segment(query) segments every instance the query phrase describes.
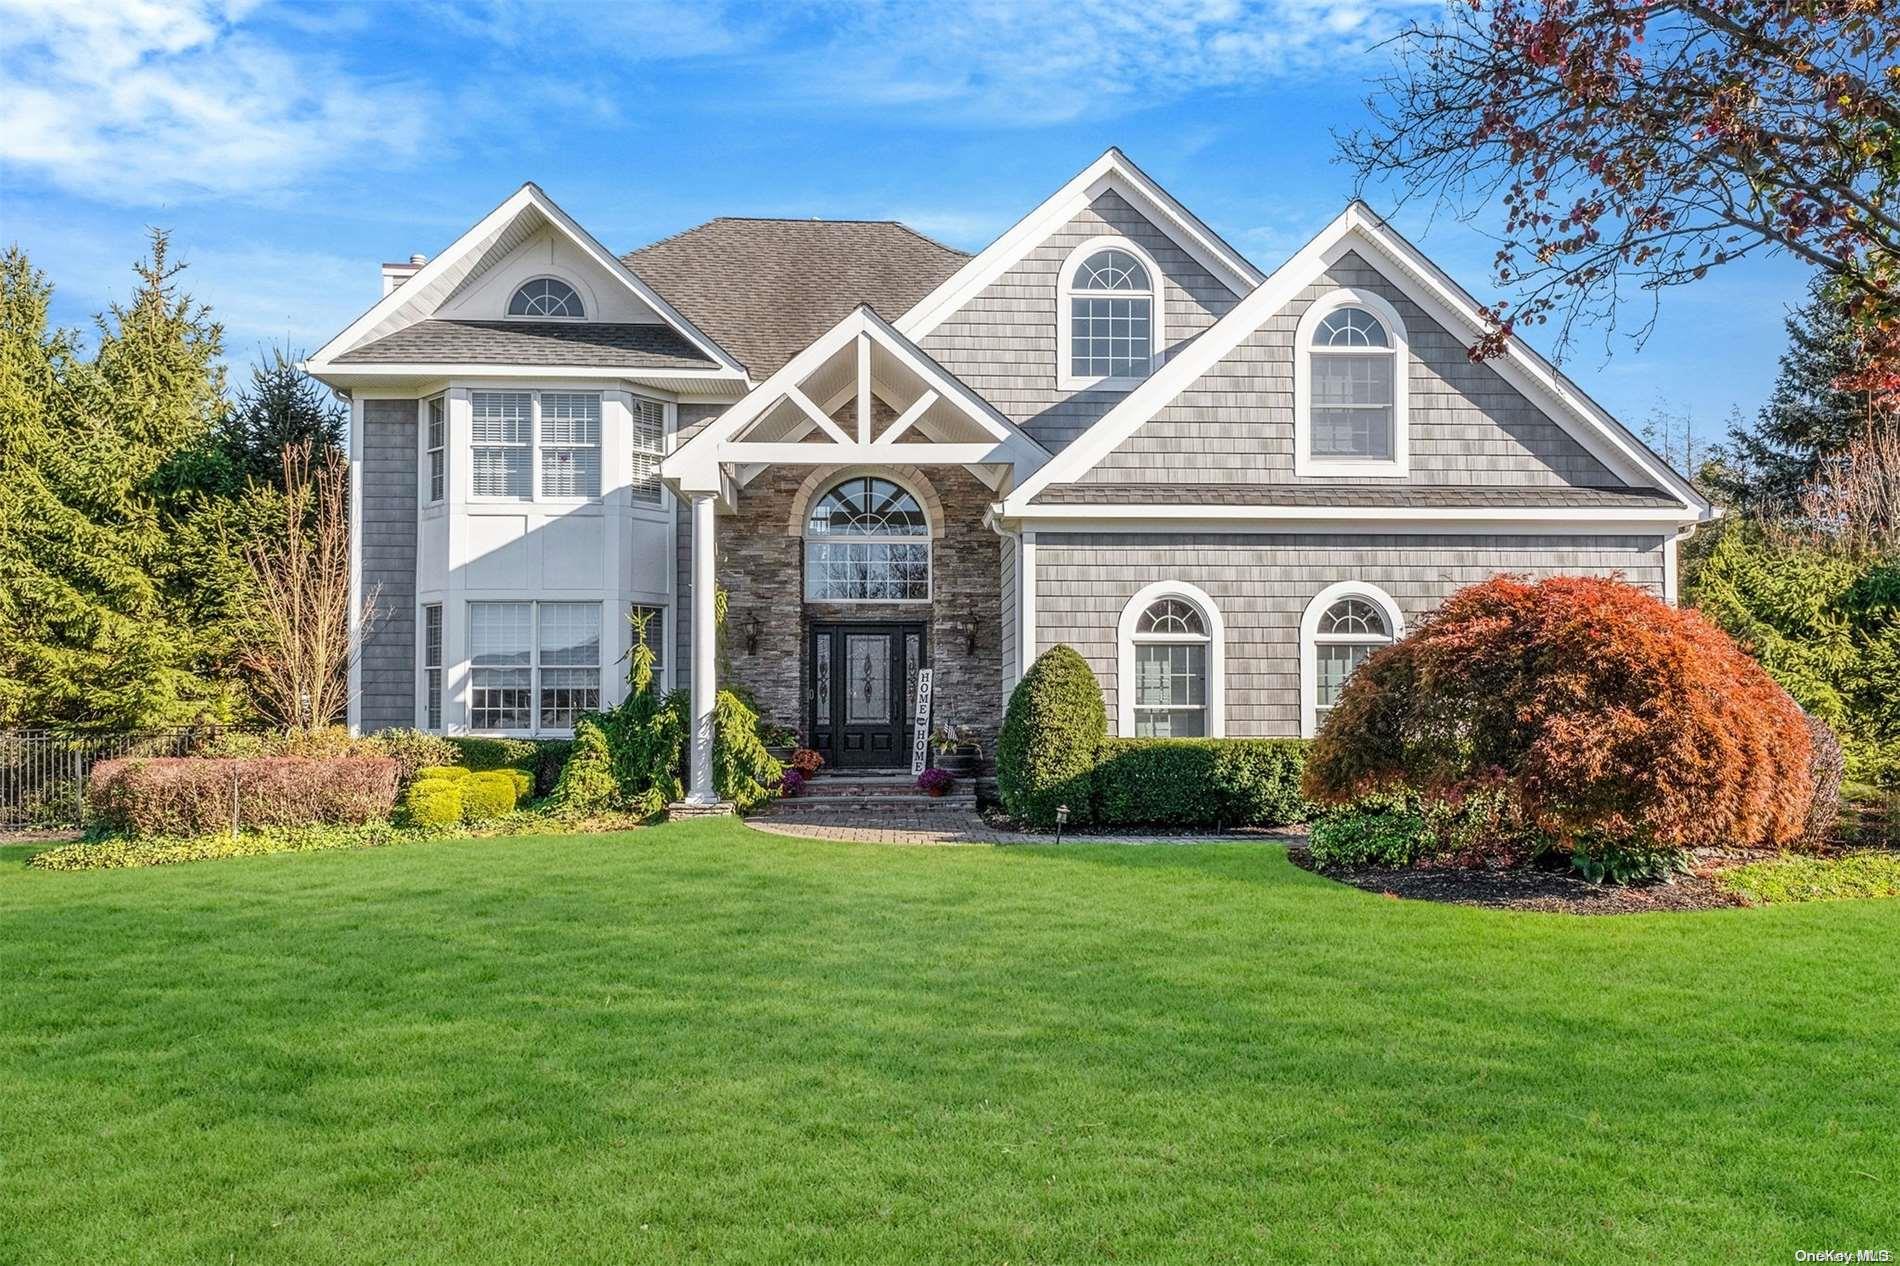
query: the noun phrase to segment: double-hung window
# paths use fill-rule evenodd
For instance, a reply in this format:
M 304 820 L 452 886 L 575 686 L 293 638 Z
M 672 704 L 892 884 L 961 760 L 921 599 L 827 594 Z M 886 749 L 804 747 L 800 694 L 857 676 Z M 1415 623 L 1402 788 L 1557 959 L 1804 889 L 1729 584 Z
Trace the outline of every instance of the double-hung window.
M 1202 737 L 1207 735 L 1209 633 L 1200 610 L 1184 600 L 1170 597 L 1158 600 L 1141 614 L 1134 632 L 1134 733 L 1136 737 Z
M 631 437 L 632 465 L 630 485 L 633 500 L 645 504 L 660 504 L 663 498 L 659 469 L 664 453 L 664 406 L 658 401 L 634 395 L 631 402 Z
M 472 494 L 479 498 L 527 500 L 537 498 L 591 498 L 599 495 L 601 483 L 601 399 L 598 393 L 542 391 L 471 391 Z
M 426 454 L 428 485 L 428 504 L 438 504 L 444 499 L 446 488 L 446 449 L 447 413 L 445 396 L 435 396 L 426 401 Z
M 601 606 L 595 602 L 478 602 L 470 604 L 470 723 L 471 729 L 534 732 L 571 730 L 579 715 L 599 709 L 601 684 Z
M 423 658 L 425 717 L 425 728 L 431 731 L 440 731 L 442 724 L 443 659 L 443 607 L 439 604 L 423 605 Z

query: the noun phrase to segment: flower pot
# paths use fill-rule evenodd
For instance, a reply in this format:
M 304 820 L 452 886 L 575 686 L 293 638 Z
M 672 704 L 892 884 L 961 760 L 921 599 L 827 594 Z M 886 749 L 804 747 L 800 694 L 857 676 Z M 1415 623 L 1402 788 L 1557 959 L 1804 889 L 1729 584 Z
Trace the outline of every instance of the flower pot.
M 935 757 L 934 766 L 959 777 L 968 777 L 974 773 L 977 757 L 972 753 L 954 751 L 950 752 L 938 752 Z
M 782 764 L 790 764 L 795 748 L 791 745 L 766 745 L 765 749 L 768 755 Z
M 933 798 L 942 798 L 946 793 L 947 788 L 939 787 L 932 787 L 927 789 L 927 794 Z

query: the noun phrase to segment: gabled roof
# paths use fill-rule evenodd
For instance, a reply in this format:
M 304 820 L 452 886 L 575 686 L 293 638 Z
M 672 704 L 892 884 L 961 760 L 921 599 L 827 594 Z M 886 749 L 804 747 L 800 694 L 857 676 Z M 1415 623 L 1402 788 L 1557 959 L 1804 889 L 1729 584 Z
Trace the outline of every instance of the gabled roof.
M 1229 311 L 1125 397 L 1006 498 L 1005 514 L 1023 514 L 1046 488 L 1080 478 L 1291 301 L 1332 263 L 1351 250 L 1368 255 L 1390 282 L 1446 329 L 1477 339 L 1485 330 L 1481 304 L 1361 201 L 1354 200 L 1335 220 L 1266 278 Z M 1522 339 L 1512 338 L 1501 355 L 1486 364 L 1545 411 L 1599 461 L 1632 484 L 1663 489 L 1690 519 L 1714 519 L 1720 512 L 1685 479 Z
M 624 367 L 647 369 L 718 369 L 717 364 L 672 327 L 654 324 L 501 320 L 463 320 L 427 319 L 358 346 L 334 358 L 337 365 L 373 362 L 432 364 L 436 363 Z
M 632 272 L 531 181 L 524 185 L 413 275 L 381 299 L 309 358 L 305 368 L 317 377 L 361 345 L 380 340 L 418 322 L 430 319 L 443 304 L 537 233 L 546 230 L 563 236 L 613 280 L 623 286 L 713 368 L 743 377 L 744 369 L 730 354 Z M 359 358 L 347 363 L 368 363 Z
M 1265 277 L 1255 266 L 1138 167 L 1118 148 L 1110 148 L 894 321 L 907 336 L 918 342 L 1074 217 L 1104 190 L 1114 189 L 1238 297 L 1258 286 Z
M 997 409 L 866 305 L 860 305 L 807 345 L 736 403 L 664 459 L 660 473 L 683 491 L 729 493 L 728 467 L 756 465 L 952 464 L 993 469 L 995 486 L 1018 479 L 1047 462 L 1050 454 Z M 876 419 L 873 398 L 881 380 L 903 387 L 880 398 L 899 413 L 888 425 Z M 839 423 L 830 412 L 853 398 L 855 423 Z
M 861 304 L 891 318 L 904 312 L 965 264 L 970 257 L 894 221 L 784 219 L 720 217 L 625 255 L 622 262 L 741 361 L 756 380 L 765 378 Z

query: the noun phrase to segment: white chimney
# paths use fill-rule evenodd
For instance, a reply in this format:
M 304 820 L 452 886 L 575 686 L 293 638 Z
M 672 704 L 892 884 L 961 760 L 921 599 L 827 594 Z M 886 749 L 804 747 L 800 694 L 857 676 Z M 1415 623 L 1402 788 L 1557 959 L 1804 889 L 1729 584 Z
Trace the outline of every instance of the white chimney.
M 427 262 L 426 255 L 418 253 L 411 255 L 407 263 L 396 263 L 386 262 L 381 265 L 382 283 L 382 294 L 386 296 L 421 269 Z

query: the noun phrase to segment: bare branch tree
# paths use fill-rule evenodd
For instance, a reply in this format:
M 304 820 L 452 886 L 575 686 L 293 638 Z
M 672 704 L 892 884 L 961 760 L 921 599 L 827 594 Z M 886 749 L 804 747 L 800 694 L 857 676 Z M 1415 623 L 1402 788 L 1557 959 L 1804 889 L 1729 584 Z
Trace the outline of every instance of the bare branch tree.
M 1632 288 L 1650 293 L 1649 313 L 1635 333 L 1646 336 L 1661 289 L 1702 278 L 1709 269 L 1756 254 L 1786 252 L 1828 277 L 1839 303 L 1864 330 L 1877 375 L 1864 388 L 1900 387 L 1900 116 L 1900 27 L 1885 0 L 1460 0 L 1433 26 L 1413 26 L 1395 40 L 1396 65 L 1368 101 L 1375 125 L 1340 139 L 1343 157 L 1357 172 L 1360 188 L 1382 181 L 1469 219 L 1501 205 L 1503 221 L 1495 280 L 1519 296 L 1490 307 L 1491 332 L 1474 351 L 1480 357 L 1498 354 L 1515 327 L 1552 323 L 1560 352 L 1581 324 L 1613 329 Z
M 1900 558 L 1900 430 L 1871 426 L 1837 454 L 1824 461 L 1802 497 L 1801 506 L 1805 519 L 1850 552 Z
M 348 673 L 352 664 L 348 479 L 346 463 L 334 449 L 326 453 L 320 463 L 312 463 L 312 445 L 306 441 L 283 449 L 282 531 L 254 542 L 245 550 L 257 592 L 249 630 L 250 642 L 242 661 L 260 709 L 289 730 L 311 730 L 331 724 L 344 714 L 348 701 Z M 376 590 L 363 595 L 359 616 L 366 633 L 378 616 Z

